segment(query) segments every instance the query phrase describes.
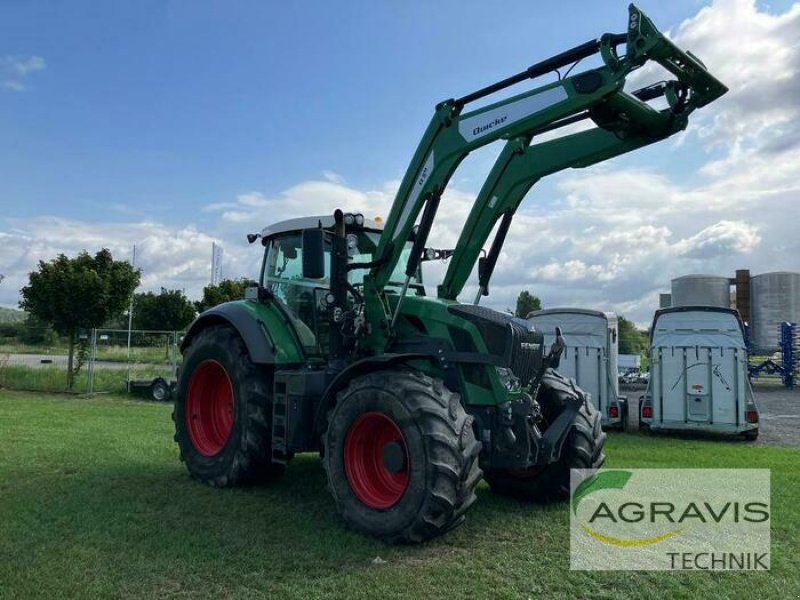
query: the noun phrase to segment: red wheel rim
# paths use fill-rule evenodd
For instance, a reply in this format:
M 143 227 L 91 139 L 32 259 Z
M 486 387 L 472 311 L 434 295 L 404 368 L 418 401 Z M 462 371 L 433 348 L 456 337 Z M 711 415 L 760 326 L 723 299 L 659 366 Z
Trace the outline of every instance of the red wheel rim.
M 409 484 L 410 466 L 404 436 L 395 422 L 385 414 L 377 412 L 370 412 L 362 415 L 352 424 L 345 440 L 344 453 L 344 464 L 347 478 L 354 493 L 368 507 L 376 509 L 386 509 L 392 507 L 401 499 Z M 399 444 L 403 454 L 402 466 L 398 472 L 391 472 L 384 463 L 384 449 L 392 442 Z
M 234 407 L 233 386 L 225 369 L 218 361 L 209 359 L 200 363 L 193 373 L 189 385 L 186 406 L 186 421 L 192 444 L 199 453 L 205 456 L 214 456 L 222 450 L 231 435 L 234 422 Z

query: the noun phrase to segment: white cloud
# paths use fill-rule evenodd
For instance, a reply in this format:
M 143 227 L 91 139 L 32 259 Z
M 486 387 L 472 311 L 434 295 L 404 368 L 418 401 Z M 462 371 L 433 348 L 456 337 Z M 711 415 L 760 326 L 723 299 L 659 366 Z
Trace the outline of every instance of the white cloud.
M 330 170 L 326 170 L 322 172 L 324 179 L 333 183 L 339 184 L 343 185 L 346 184 L 346 180 L 339 174 Z
M 727 150 L 727 173 L 736 171 L 741 160 L 752 154 L 781 152 L 796 146 L 798 142 L 800 107 L 800 79 L 797 75 L 800 64 L 800 2 L 781 14 L 772 14 L 759 10 L 754 0 L 715 0 L 712 5 L 703 9 L 694 17 L 683 22 L 674 36 L 678 45 L 690 49 L 704 60 L 714 74 L 729 87 L 730 91 L 706 110 L 699 112 L 691 130 L 709 147 Z
M 746 223 L 734 221 L 722 221 L 705 228 L 696 234 L 686 239 L 680 241 L 677 245 L 682 255 L 687 257 L 705 259 L 725 256 L 731 253 L 746 254 L 753 252 L 757 248 L 761 241 L 757 228 Z
M 7 80 L 2 82 L 3 89 L 4 88 L 14 92 L 21 92 L 27 90 L 26 86 L 22 82 L 15 80 Z
M 211 203 L 206 205 L 201 208 L 201 212 L 218 212 L 237 207 L 237 202 L 217 202 L 215 203 Z
M 215 238 L 191 226 L 173 227 L 147 221 L 126 224 L 112 223 L 92 223 L 53 217 L 39 217 L 28 219 L 7 219 L 8 228 L 0 231 L 0 272 L 7 276 L 0 286 L 0 304 L 14 306 L 18 303 L 18 290 L 27 283 L 28 273 L 36 268 L 40 260 L 48 261 L 61 252 L 72 257 L 84 249 L 93 253 L 104 247 L 109 248 L 116 259 L 130 260 L 134 243 L 137 251 L 136 266 L 142 269 L 142 289 L 156 290 L 162 287 L 184 289 L 188 295 L 197 298 L 210 278 L 211 245 Z M 239 251 L 244 249 L 244 239 L 237 246 L 232 239 L 226 248 L 224 274 L 250 274 L 258 258 Z
M 15 92 L 22 92 L 27 89 L 26 78 L 33 72 L 44 70 L 46 66 L 44 59 L 38 56 L 21 57 L 8 55 L 0 58 L 0 81 L 3 88 Z
M 233 201 L 216 202 L 205 206 L 203 212 L 221 212 L 222 223 L 239 226 L 249 222 L 252 229 L 259 229 L 267 224 L 304 215 L 329 214 L 338 208 L 354 212 L 362 212 L 369 218 L 380 215 L 386 216 L 396 189 L 396 182 L 390 182 L 380 189 L 367 191 L 362 191 L 349 187 L 342 183 L 328 179 L 306 181 L 291 187 L 271 199 L 260 192 L 250 192 L 240 195 Z
M 31 56 L 26 58 L 14 57 L 5 57 L 4 62 L 8 68 L 17 73 L 18 75 L 23 77 L 32 72 L 42 70 L 46 68 L 46 64 L 43 58 L 36 56 Z

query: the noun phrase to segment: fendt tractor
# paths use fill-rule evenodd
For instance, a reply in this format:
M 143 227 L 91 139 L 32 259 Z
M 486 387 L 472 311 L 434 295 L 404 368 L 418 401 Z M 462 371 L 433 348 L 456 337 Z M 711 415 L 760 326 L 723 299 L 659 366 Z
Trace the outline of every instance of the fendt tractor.
M 578 386 L 555 371 L 564 343 L 562 336 L 545 352 L 542 332 L 508 315 L 481 306 L 514 214 L 527 192 L 538 179 L 564 169 L 586 167 L 664 139 L 684 129 L 690 114 L 728 91 L 692 54 L 682 51 L 660 33 L 644 13 L 630 5 L 627 33 L 605 34 L 468 95 L 440 102 L 402 181 L 384 225 L 338 209 L 333 215 L 301 217 L 276 224 L 248 236 L 251 243 L 260 239 L 265 249 L 260 281 L 242 300 L 223 304 L 201 313 L 185 335 L 174 417 L 179 452 L 193 478 L 217 487 L 279 477 L 295 454 L 319 451 L 337 509 L 350 526 L 392 542 L 421 542 L 461 524 L 483 477 L 493 492 L 546 502 L 568 496 L 570 468 L 598 468 L 605 460 L 599 414 Z M 507 142 L 476 200 L 454 249 L 426 247 L 443 191 L 458 165 L 471 151 L 501 139 Z M 467 112 L 467 106 L 507 87 L 553 73 L 555 81 Z M 625 92 L 626 76 L 650 61 L 660 64 L 669 80 Z M 450 261 L 435 298 L 426 295 L 420 268 L 425 260 L 445 258 Z M 471 305 L 457 301 L 477 261 L 478 293 Z M 577 62 L 598 54 L 600 66 L 570 75 Z M 495 225 L 496 231 L 488 252 L 481 253 Z M 559 136 L 551 132 L 581 122 Z

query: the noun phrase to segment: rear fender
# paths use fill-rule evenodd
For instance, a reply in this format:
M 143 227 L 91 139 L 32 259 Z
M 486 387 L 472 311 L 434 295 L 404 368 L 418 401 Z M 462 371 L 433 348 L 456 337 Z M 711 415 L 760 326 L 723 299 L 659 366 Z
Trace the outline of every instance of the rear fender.
M 291 325 L 284 319 L 269 305 L 248 301 L 233 301 L 216 306 L 200 314 L 190 326 L 181 344 L 181 351 L 184 352 L 196 335 L 207 327 L 221 324 L 233 327 L 244 341 L 251 359 L 256 364 L 285 364 L 302 362 L 304 357 L 295 333 L 290 329 Z

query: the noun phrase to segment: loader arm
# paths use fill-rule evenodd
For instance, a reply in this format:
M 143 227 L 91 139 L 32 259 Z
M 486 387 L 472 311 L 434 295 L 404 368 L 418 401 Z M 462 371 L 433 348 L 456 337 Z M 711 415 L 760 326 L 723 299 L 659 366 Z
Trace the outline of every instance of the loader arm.
M 487 256 L 479 272 L 479 291 L 475 304 L 482 295 L 488 295 L 488 284 L 514 214 L 528 192 L 541 178 L 568 168 L 583 168 L 657 142 L 682 129 L 686 125 L 684 120 L 674 120 L 670 128 L 654 136 L 644 132 L 634 133 L 596 128 L 529 146 L 530 136 L 524 136 L 507 142 L 478 195 L 459 238 L 443 280 L 438 289 L 438 297 L 455 300 L 462 290 L 491 232 L 498 220 L 503 219 Z
M 606 34 L 534 65 L 522 72 L 458 99 L 447 100 L 439 104 L 403 178 L 378 245 L 375 261 L 365 281 L 366 311 L 378 332 L 375 344 L 391 333 L 389 303 L 382 289 L 389 282 L 424 205 L 426 209 L 415 234 L 416 242 L 406 267 L 407 279 L 413 275 L 438 208 L 439 199 L 456 168 L 469 153 L 494 141 L 535 135 L 589 116 L 599 126 L 612 131 L 622 128 L 661 138 L 684 126 L 689 113 L 725 93 L 726 87 L 708 73 L 700 61 L 677 48 L 663 36 L 639 9 L 631 4 L 626 34 Z M 466 105 L 511 86 L 552 72 L 595 54 L 601 54 L 603 65 L 465 113 Z M 676 76 L 676 80 L 661 84 L 655 92 L 650 87 L 635 96 L 623 91 L 627 74 L 653 59 Z M 665 95 L 670 102 L 670 110 L 660 111 L 648 106 L 647 99 Z M 617 47 L 625 44 L 625 55 L 618 54 Z

